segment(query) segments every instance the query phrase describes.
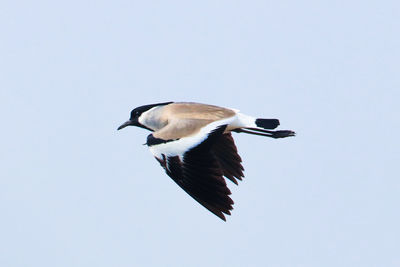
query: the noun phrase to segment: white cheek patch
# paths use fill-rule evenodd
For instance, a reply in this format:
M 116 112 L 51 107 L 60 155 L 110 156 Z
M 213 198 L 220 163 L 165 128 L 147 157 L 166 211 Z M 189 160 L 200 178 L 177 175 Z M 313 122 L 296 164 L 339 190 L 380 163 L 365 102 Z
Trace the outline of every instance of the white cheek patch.
M 139 123 L 151 129 L 155 129 L 157 117 L 154 115 L 157 115 L 157 112 L 153 112 L 160 107 L 156 106 L 144 112 L 140 115 L 138 119 Z

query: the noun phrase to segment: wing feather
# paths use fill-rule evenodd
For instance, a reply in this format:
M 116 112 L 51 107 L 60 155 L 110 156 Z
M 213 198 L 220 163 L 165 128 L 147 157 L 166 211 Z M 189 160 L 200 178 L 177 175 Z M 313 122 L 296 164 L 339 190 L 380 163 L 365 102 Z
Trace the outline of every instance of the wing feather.
M 237 150 L 230 133 L 224 133 L 228 124 L 220 124 L 210 128 L 204 137 L 193 137 L 192 140 L 200 140 L 197 145 L 193 144 L 189 145 L 187 140 L 166 140 L 166 143 L 158 142 L 154 145 L 150 147 L 156 158 L 169 176 L 187 193 L 198 202 L 221 219 L 226 220 L 224 215 L 229 215 L 234 203 L 230 196 L 231 192 L 227 186 L 224 176 L 237 184 L 236 179 L 241 179 L 243 175 L 240 156 L 237 154 Z
M 236 184 L 238 184 L 236 179 L 241 180 L 244 176 L 243 171 L 244 169 L 241 163 L 242 161 L 239 155 L 233 139 L 230 133 L 225 133 L 219 137 L 218 141 L 213 146 L 212 150 L 216 158 L 219 163 L 222 170 L 224 176 Z

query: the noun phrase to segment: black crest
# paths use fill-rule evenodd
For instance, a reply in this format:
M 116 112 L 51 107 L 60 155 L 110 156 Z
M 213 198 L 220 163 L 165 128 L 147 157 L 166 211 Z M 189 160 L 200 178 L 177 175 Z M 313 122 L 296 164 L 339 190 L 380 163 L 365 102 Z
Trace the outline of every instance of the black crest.
M 146 105 L 144 105 L 136 108 L 131 111 L 131 120 L 135 118 L 136 117 L 140 116 L 143 112 L 147 111 L 152 108 L 158 106 L 167 105 L 172 103 L 174 102 L 163 102 L 165 103 L 161 103 Z

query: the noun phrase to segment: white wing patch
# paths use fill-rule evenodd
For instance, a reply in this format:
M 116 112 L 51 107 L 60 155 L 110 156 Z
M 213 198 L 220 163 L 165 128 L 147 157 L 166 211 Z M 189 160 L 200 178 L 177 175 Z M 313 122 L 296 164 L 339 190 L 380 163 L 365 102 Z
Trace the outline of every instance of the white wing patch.
M 151 146 L 149 147 L 150 151 L 156 158 L 161 159 L 163 158 L 162 155 L 165 155 L 165 157 L 179 156 L 180 159 L 183 160 L 182 157 L 185 152 L 198 145 L 207 139 L 209 133 L 220 126 L 224 125 L 228 125 L 234 121 L 236 116 L 216 121 L 209 124 L 204 127 L 196 134 L 192 136 L 180 138 L 179 140 L 169 142 Z

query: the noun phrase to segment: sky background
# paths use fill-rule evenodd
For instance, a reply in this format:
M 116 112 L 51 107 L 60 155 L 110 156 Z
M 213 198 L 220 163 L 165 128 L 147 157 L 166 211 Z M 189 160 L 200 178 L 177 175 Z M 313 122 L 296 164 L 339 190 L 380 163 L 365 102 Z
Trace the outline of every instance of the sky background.
M 396 1 L 198 1 L 7 1 L 2 1 L 0 12 L 0 163 L 0 267 L 27 266 L 276 266 L 280 267 L 361 266 L 400 267 L 400 175 L 399 171 L 400 93 L 400 3 Z M 194 201 L 168 177 L 143 144 L 148 134 L 145 130 L 131 127 L 117 133 L 116 128 L 129 118 L 130 110 L 137 106 L 166 101 L 194 101 L 236 108 L 249 115 L 281 119 L 281 129 L 296 130 L 297 137 L 278 140 L 242 134 L 234 135 L 245 169 L 245 179 L 238 187 L 228 181 L 235 203 L 233 213 L 224 223 Z

